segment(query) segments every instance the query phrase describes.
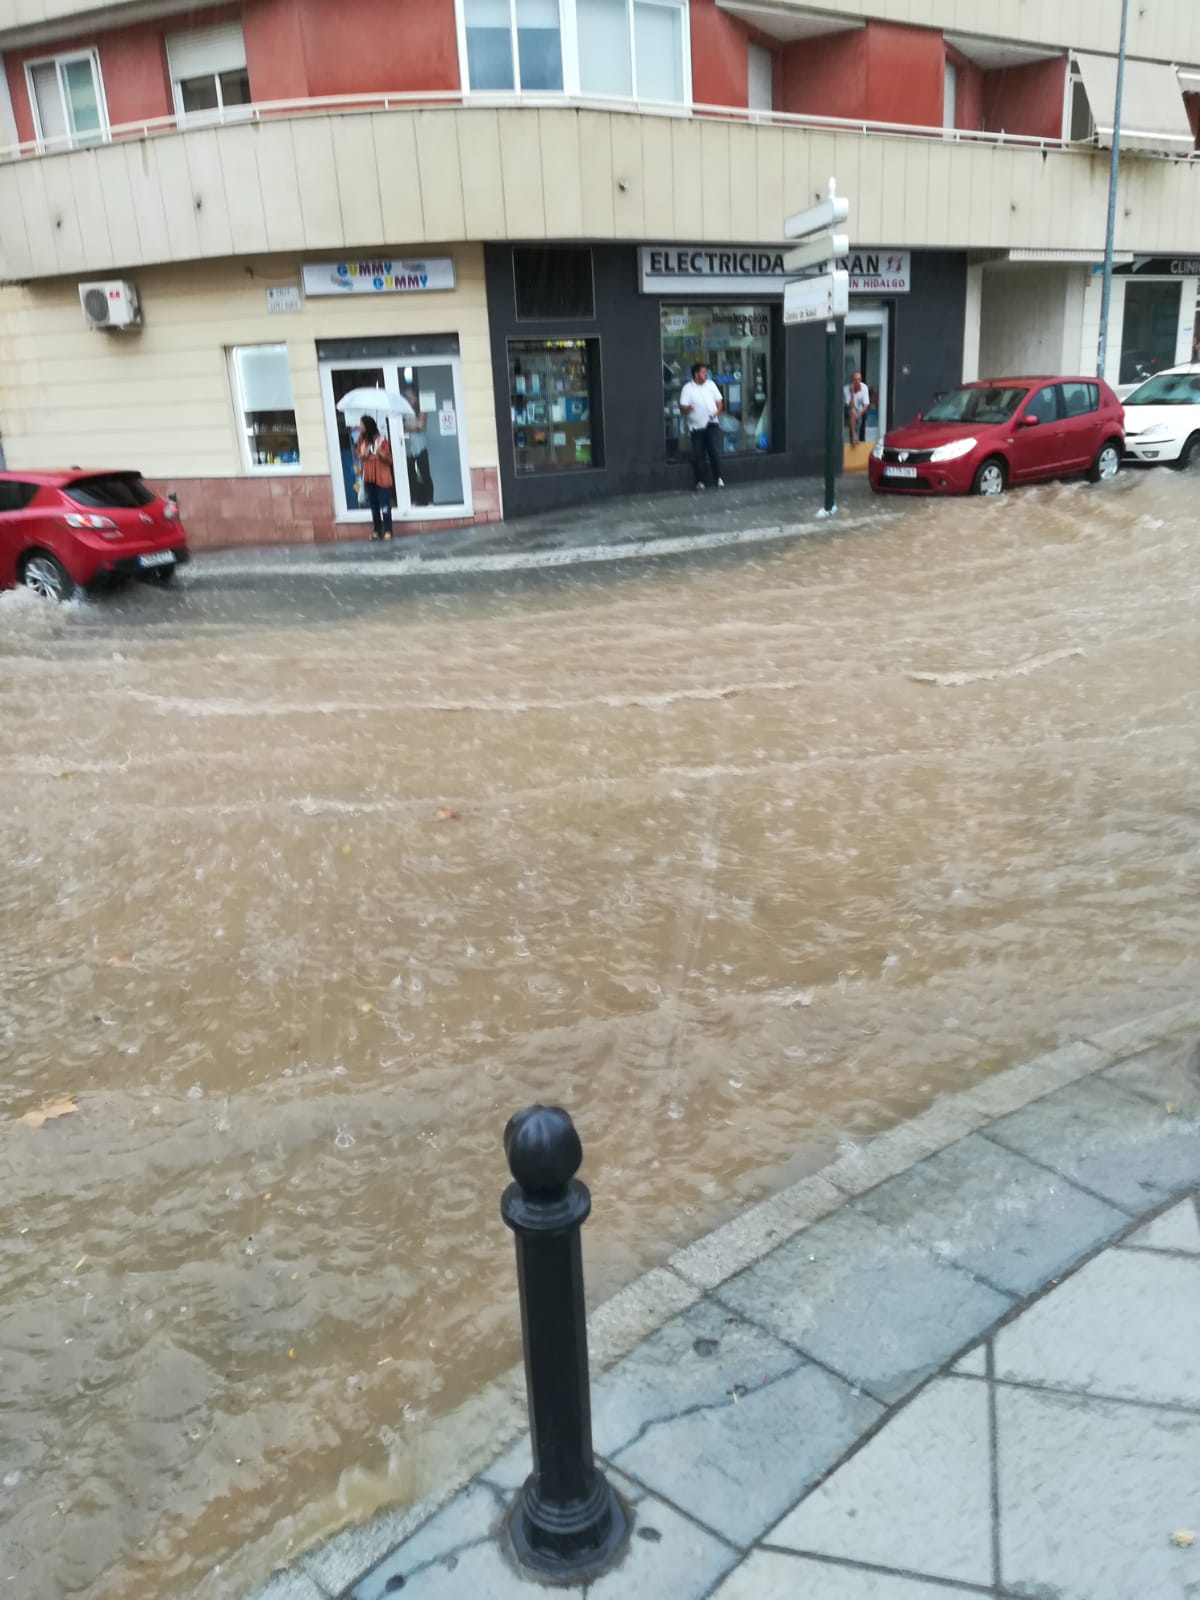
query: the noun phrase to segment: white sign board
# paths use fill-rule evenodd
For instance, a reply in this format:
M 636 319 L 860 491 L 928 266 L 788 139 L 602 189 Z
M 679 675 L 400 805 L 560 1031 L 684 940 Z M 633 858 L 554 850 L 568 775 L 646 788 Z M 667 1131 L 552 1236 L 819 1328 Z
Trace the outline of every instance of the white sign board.
M 449 398 L 443 401 L 439 416 L 440 433 L 444 437 L 457 436 L 457 419 L 454 404 Z
M 642 294 L 661 295 L 685 300 L 692 296 L 780 297 L 789 276 L 786 250 L 768 247 L 698 247 L 655 245 L 639 249 L 640 282 Z M 907 250 L 856 248 L 837 264 L 848 273 L 850 294 L 892 295 L 911 291 L 911 252 Z
M 300 312 L 302 308 L 301 292 L 299 286 L 291 286 L 267 287 L 266 292 L 267 309 L 269 313 L 283 313 Z
M 783 322 L 787 326 L 846 316 L 848 311 L 849 279 L 845 271 L 837 271 L 814 278 L 797 280 L 787 284 L 784 289 Z
M 453 290 L 456 282 L 453 258 L 431 258 L 423 260 L 401 260 L 389 257 L 353 259 L 335 262 L 305 263 L 302 268 L 302 280 L 306 296 L 372 295 Z

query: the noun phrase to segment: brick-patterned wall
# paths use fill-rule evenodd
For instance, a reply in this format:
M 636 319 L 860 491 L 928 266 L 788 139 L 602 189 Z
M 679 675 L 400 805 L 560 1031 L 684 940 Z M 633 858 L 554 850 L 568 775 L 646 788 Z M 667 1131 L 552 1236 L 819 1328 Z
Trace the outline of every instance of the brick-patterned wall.
M 281 543 L 306 543 L 367 538 L 370 524 L 335 522 L 331 482 L 327 476 L 247 476 L 225 479 L 154 480 L 150 485 L 161 494 L 176 491 L 189 543 L 194 550 Z M 471 478 L 474 513 L 472 517 L 396 523 L 397 537 L 407 533 L 429 532 L 500 520 L 500 492 L 496 468 L 472 468 Z

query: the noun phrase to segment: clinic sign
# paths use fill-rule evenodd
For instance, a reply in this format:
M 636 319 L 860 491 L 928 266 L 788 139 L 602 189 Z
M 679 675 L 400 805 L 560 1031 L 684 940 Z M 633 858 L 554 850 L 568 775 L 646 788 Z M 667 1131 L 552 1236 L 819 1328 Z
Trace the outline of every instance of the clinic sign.
M 789 274 L 783 266 L 787 250 L 770 247 L 716 247 L 651 245 L 639 250 L 640 285 L 642 294 L 665 295 L 760 295 L 781 296 Z M 911 286 L 911 252 L 904 250 L 856 250 L 837 264 L 849 273 L 850 294 L 886 294 L 909 293 Z
M 1175 258 L 1161 257 L 1140 257 L 1126 267 L 1117 269 L 1118 274 L 1181 278 L 1186 277 L 1200 277 L 1200 257 Z
M 305 263 L 301 269 L 305 296 L 379 295 L 447 290 L 455 289 L 455 271 L 453 258 L 430 258 L 426 260 L 402 260 L 390 257 L 366 257 L 335 262 Z

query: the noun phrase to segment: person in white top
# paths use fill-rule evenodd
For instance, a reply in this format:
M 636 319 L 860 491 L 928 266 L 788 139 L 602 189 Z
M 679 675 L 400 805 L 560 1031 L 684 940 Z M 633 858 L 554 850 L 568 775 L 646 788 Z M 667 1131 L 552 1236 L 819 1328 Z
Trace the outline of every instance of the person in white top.
M 689 426 L 696 491 L 704 489 L 704 465 L 706 455 L 710 465 L 714 487 L 724 487 L 721 468 L 722 435 L 717 419 L 725 406 L 719 388 L 709 377 L 706 365 L 697 362 L 692 368 L 692 378 L 681 389 L 679 407 Z
M 851 445 L 857 445 L 860 441 L 863 419 L 870 403 L 869 390 L 860 373 L 856 371 L 851 375 L 850 383 L 843 389 L 847 415 Z

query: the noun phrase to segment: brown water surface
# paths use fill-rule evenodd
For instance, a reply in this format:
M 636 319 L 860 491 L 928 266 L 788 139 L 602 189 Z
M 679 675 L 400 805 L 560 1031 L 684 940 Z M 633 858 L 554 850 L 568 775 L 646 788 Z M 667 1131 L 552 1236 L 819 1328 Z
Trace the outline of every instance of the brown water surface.
M 569 1105 L 582 1132 L 596 1208 L 584 1241 L 595 1300 L 754 1197 L 961 1085 L 1068 1036 L 1195 995 L 1200 968 L 1200 552 L 1194 483 L 1167 471 L 1096 490 L 1072 483 L 982 503 L 880 509 L 815 540 L 663 563 L 418 585 L 329 577 L 132 592 L 61 610 L 0 596 L 0 797 L 5 833 L 0 938 L 0 1583 L 11 1600 L 238 1596 L 299 1542 L 380 1498 L 426 1488 L 422 1430 L 517 1356 L 511 1247 L 497 1214 L 505 1117 L 539 1097 Z M 35 1130 L 15 1119 L 64 1093 L 78 1109 Z

